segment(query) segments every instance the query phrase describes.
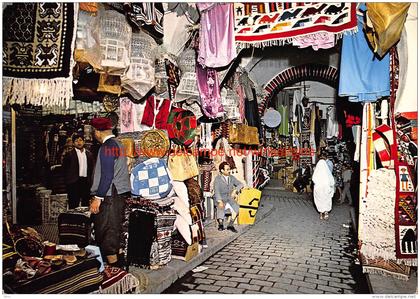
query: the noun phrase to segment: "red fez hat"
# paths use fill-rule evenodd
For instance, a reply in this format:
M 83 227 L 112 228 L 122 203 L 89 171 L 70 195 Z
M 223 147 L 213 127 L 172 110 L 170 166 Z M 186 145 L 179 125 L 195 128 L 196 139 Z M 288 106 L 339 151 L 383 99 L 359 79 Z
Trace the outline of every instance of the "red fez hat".
M 95 129 L 100 131 L 107 130 L 111 130 L 112 128 L 112 123 L 110 119 L 103 117 L 97 117 L 99 118 L 94 118 L 91 120 L 91 124 Z

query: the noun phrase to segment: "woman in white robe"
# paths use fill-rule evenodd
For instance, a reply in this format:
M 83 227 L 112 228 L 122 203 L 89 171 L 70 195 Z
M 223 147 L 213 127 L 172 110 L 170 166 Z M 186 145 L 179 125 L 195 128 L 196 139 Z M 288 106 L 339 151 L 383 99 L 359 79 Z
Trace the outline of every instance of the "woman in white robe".
M 320 214 L 320 219 L 328 219 L 328 213 L 332 208 L 332 198 L 334 194 L 335 188 L 335 183 L 334 178 L 330 170 L 326 161 L 321 157 L 316 166 L 312 178 L 313 183 L 314 181 L 314 188 L 313 193 L 314 197 L 314 201 L 317 209 Z

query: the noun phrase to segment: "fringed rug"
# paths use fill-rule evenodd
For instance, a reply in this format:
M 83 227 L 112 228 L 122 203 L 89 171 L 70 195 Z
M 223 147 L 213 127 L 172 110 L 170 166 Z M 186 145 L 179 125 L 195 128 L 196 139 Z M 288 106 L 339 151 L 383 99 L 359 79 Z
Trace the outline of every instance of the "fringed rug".
M 7 103 L 28 104 L 48 106 L 63 106 L 68 107 L 72 96 L 72 79 L 71 74 L 73 63 L 72 59 L 75 37 L 77 14 L 77 5 L 73 3 L 49 3 L 19 3 L 7 4 L 4 10 L 4 21 L 7 25 L 3 31 L 3 104 Z
M 391 276 L 403 280 L 409 280 L 410 271 L 410 267 L 408 266 L 398 264 L 394 261 L 388 260 L 386 261 L 380 258 L 376 259 L 370 259 L 365 257 L 361 254 L 361 259 L 363 267 L 363 273 L 378 274 L 386 276 Z
M 343 33 L 357 31 L 356 3 L 309 3 L 297 2 L 291 3 L 272 2 L 268 3 L 234 3 L 235 31 L 235 38 L 236 44 L 240 47 L 247 47 L 251 46 L 258 47 L 281 45 L 292 42 L 294 38 L 301 36 L 308 36 L 315 35 L 320 32 L 328 32 L 339 38 Z
M 129 292 L 136 293 L 140 291 L 138 288 L 140 285 L 140 281 L 136 277 L 129 273 L 119 268 L 115 267 L 106 266 L 103 273 L 104 279 L 100 287 L 99 293 L 104 294 L 125 294 Z M 145 279 L 149 279 L 146 277 L 145 275 Z

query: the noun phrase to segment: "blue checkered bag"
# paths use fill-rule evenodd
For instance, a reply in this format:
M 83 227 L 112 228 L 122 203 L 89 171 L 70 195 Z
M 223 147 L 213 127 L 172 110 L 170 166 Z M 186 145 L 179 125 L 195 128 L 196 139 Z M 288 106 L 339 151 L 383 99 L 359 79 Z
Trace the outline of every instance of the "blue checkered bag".
M 171 178 L 165 162 L 164 160 L 157 158 L 151 158 L 139 164 L 132 169 L 130 178 L 131 186 L 131 192 L 132 194 L 141 196 L 147 199 L 156 199 L 163 198 L 169 196 L 172 190 Z

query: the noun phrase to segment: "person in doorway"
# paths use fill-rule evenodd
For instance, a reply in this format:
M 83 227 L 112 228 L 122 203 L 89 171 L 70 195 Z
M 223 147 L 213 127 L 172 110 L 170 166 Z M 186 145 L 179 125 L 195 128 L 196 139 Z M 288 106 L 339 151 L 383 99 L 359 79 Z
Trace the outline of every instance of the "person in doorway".
M 236 233 L 237 231 L 233 224 L 239 212 L 239 206 L 234 198 L 238 195 L 240 191 L 244 186 L 241 182 L 232 175 L 230 175 L 230 165 L 226 162 L 222 162 L 219 166 L 220 175 L 216 177 L 214 182 L 215 198 L 217 204 L 216 209 L 216 217 L 219 225 L 217 229 L 221 231 L 224 230 L 224 218 L 227 217 L 228 224 L 226 229 Z M 235 218 L 232 217 L 232 211 L 236 214 Z
M 313 173 L 312 180 L 314 183 L 313 196 L 314 194 L 314 201 L 317 209 L 320 214 L 320 218 L 321 220 L 330 218 L 328 214 L 332 208 L 332 198 L 334 194 L 335 188 L 335 181 L 333 176 L 328 166 L 324 156 L 320 155 L 318 163 L 317 163 Z
M 94 215 L 94 221 L 95 237 L 101 252 L 102 256 L 106 257 L 107 263 L 111 266 L 123 267 L 125 263 L 123 258 L 122 241 L 123 224 L 125 204 L 126 199 L 130 194 L 131 190 L 127 165 L 127 157 L 123 154 L 123 147 L 112 133 L 112 126 L 111 119 L 100 117 L 92 119 L 91 124 L 94 129 L 94 136 L 101 144 L 98 154 L 96 163 L 91 191 L 93 198 L 91 199 L 90 210 Z
M 298 168 L 294 173 L 296 175 L 297 173 L 297 176 L 294 182 L 293 181 L 293 185 L 300 194 L 304 192 L 306 187 L 309 183 L 310 177 L 310 169 L 308 165 L 306 165 L 306 166 L 302 168 Z
M 81 202 L 81 206 L 88 207 L 89 205 L 90 193 L 90 189 L 92 182 L 92 175 L 94 163 L 93 155 L 84 147 L 84 139 L 83 135 L 75 133 L 71 139 L 75 148 L 65 154 L 62 165 L 65 178 L 67 194 L 68 194 L 68 203 L 69 209 L 75 209 Z
M 350 190 L 351 180 L 353 171 L 350 166 L 351 165 L 346 164 L 344 169 L 342 173 L 342 177 L 344 186 L 341 195 L 340 203 L 344 203 L 347 197 L 350 206 L 351 204 L 352 206 L 352 198 Z

